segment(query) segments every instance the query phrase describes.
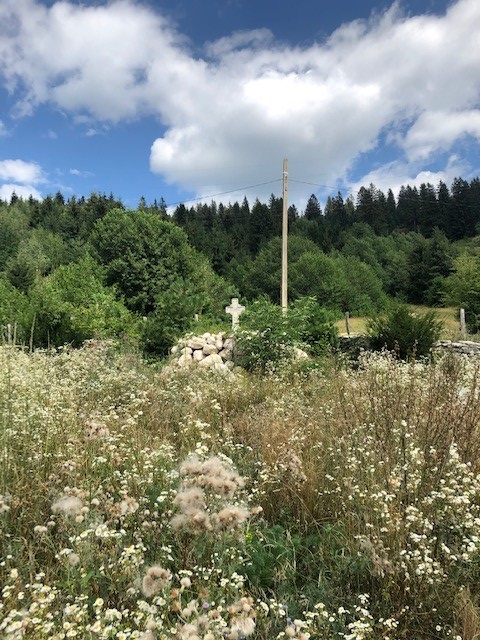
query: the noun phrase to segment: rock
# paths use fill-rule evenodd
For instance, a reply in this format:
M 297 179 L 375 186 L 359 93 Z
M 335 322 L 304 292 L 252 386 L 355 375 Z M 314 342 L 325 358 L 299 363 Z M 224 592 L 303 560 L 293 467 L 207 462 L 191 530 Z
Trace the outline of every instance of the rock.
M 218 350 L 215 344 L 210 343 L 206 342 L 208 343 L 203 347 L 203 353 L 207 356 L 213 354 L 217 354 Z
M 177 362 L 179 367 L 191 366 L 189 365 L 193 364 L 193 359 L 191 354 L 185 353 L 180 356 L 180 357 Z
M 295 347 L 294 347 L 293 351 L 295 360 L 304 360 L 309 359 L 309 355 L 304 351 L 299 348 Z
M 207 367 L 211 367 L 213 368 L 217 365 L 223 365 L 223 361 L 221 357 L 216 353 L 212 353 L 212 354 L 207 355 L 204 359 L 199 362 L 199 366 L 209 368 Z
M 225 339 L 224 340 L 223 347 L 225 350 L 229 350 L 233 352 L 235 344 L 235 340 L 232 338 L 227 338 Z
M 200 336 L 191 336 L 180 341 L 170 350 L 173 356 L 170 367 L 177 367 L 200 366 L 211 369 L 225 375 L 231 375 L 235 368 L 234 361 L 233 363 L 235 340 L 231 337 L 226 336 L 221 332 L 216 334 L 206 333 Z
M 192 337 L 194 338 L 190 338 L 187 342 L 187 346 L 193 350 L 201 350 L 205 346 L 206 342 L 204 338 L 200 337 Z

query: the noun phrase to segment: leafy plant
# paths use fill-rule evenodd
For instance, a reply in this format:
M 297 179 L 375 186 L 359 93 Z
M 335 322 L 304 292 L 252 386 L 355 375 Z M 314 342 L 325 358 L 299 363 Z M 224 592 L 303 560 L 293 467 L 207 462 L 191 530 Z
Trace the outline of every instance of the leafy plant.
M 304 298 L 297 301 L 288 309 L 287 313 L 283 313 L 281 308 L 264 299 L 258 300 L 253 303 L 242 317 L 242 327 L 237 337 L 237 348 L 236 361 L 247 370 L 257 370 L 264 371 L 277 365 L 292 360 L 295 356 L 295 348 L 307 348 L 317 355 L 336 340 L 336 333 L 333 314 L 325 310 L 312 298 Z
M 379 350 L 385 348 L 396 353 L 400 359 L 408 359 L 415 357 L 428 355 L 432 346 L 440 337 L 442 325 L 433 311 L 420 314 L 412 312 L 407 305 L 399 304 L 391 307 L 385 315 L 371 319 L 368 324 L 368 330 L 371 340 L 372 349 Z

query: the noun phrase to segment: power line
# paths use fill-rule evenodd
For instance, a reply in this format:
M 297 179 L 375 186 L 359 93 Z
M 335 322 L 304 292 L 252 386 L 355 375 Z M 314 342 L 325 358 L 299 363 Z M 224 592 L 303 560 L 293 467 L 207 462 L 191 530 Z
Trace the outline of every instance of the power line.
M 279 179 L 272 180 L 265 182 L 260 183 L 253 185 L 242 187 L 230 190 L 209 195 L 190 198 L 185 199 L 180 201 L 167 204 L 166 206 L 170 207 L 182 204 L 186 202 L 191 202 L 209 199 L 224 195 L 226 195 L 237 192 L 259 187 L 283 181 L 280 177 Z
M 337 187 L 310 182 L 305 181 L 297 180 L 290 178 L 290 182 L 292 182 L 313 186 L 320 188 L 324 188 L 334 190 L 341 192 L 346 192 L 346 190 L 344 189 L 340 189 Z

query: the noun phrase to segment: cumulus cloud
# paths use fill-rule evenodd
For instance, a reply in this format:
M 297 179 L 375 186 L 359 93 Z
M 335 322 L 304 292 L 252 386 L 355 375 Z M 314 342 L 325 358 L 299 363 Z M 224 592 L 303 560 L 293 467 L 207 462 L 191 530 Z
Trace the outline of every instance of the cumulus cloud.
M 455 154 L 451 154 L 447 159 L 441 169 L 434 171 L 426 169 L 420 169 L 416 164 L 410 164 L 406 161 L 394 161 L 386 163 L 379 167 L 372 170 L 354 182 L 349 184 L 349 190 L 355 198 L 362 186 L 366 186 L 373 184 L 386 194 L 390 188 L 396 197 L 397 197 L 401 187 L 407 185 L 419 187 L 423 183 L 429 183 L 435 186 L 441 181 L 448 185 L 450 185 L 454 178 L 465 175 L 469 168 L 462 159 Z
M 11 26 L 0 34 L 0 72 L 8 89 L 17 97 L 15 115 L 29 115 L 41 104 L 49 103 L 89 123 L 91 134 L 103 126 L 148 115 L 156 115 L 162 127 L 150 150 L 150 169 L 172 183 L 201 195 L 276 178 L 285 155 L 298 178 L 329 184 L 350 181 L 351 171 L 362 154 L 376 149 L 388 130 L 387 142 L 403 159 L 395 165 L 387 165 L 380 171 L 419 176 L 426 167 L 416 167 L 419 161 L 432 162 L 436 152 L 453 150 L 455 142 L 465 136 L 480 137 L 480 45 L 477 26 L 480 22 L 479 0 L 456 0 L 443 15 L 405 16 L 398 2 L 382 14 L 343 25 L 324 42 L 298 48 L 278 43 L 267 29 L 235 33 L 205 46 L 204 58 L 194 56 L 183 39 L 160 13 L 130 0 L 117 0 L 97 7 L 58 2 L 47 8 L 34 0 L 3 0 L 0 7 L 0 21 Z
M 31 196 L 35 199 L 41 200 L 42 197 L 39 191 L 32 185 L 22 185 L 5 183 L 0 186 L 0 199 L 9 202 L 14 192 L 19 198 L 27 199 Z
M 37 163 L 31 162 L 27 162 L 17 159 L 0 160 L 0 182 L 4 183 L 0 185 L 0 199 L 9 201 L 13 193 L 22 198 L 28 198 L 30 195 L 35 198 L 41 199 L 41 195 L 36 185 L 43 184 L 46 180 L 43 170 Z
M 42 169 L 37 163 L 31 162 L 27 162 L 17 159 L 7 159 L 0 162 L 0 180 L 11 180 L 20 183 L 29 183 L 36 184 L 44 181 L 44 177 Z

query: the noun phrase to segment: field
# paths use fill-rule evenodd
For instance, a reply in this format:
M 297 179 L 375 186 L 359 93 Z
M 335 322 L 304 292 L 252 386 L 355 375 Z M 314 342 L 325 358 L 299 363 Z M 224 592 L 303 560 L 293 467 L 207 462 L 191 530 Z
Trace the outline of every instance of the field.
M 424 313 L 428 311 L 434 311 L 438 318 L 443 322 L 444 328 L 442 338 L 449 339 L 459 339 L 460 329 L 458 315 L 458 309 L 452 307 L 438 308 L 433 308 L 409 305 L 413 312 Z M 350 334 L 363 334 L 367 332 L 368 318 L 364 317 L 349 317 Z M 345 318 L 336 323 L 338 330 L 341 335 L 347 335 Z
M 472 640 L 480 635 L 480 508 L 479 361 L 445 356 L 432 362 L 401 363 L 384 354 L 365 355 L 354 368 L 329 357 L 314 367 L 291 367 L 261 376 L 242 373 L 226 378 L 206 371 L 157 369 L 110 343 L 89 342 L 83 349 L 28 354 L 11 347 L 0 347 L 0 637 L 7 639 L 46 639 L 239 640 L 243 638 L 273 639 Z

